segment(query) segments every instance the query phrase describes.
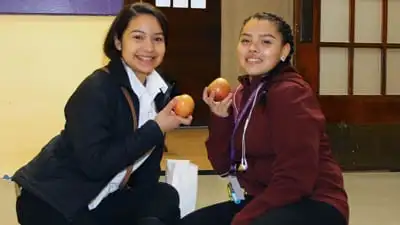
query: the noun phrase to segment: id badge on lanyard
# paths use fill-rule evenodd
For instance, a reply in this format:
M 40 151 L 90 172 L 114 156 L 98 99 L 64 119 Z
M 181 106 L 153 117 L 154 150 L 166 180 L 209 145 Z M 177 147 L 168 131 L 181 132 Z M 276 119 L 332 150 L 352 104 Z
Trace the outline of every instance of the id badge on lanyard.
M 228 193 L 231 200 L 238 204 L 245 199 L 245 194 L 239 183 L 237 178 L 236 173 L 246 171 L 248 167 L 245 152 L 246 147 L 245 142 L 245 135 L 248 124 L 253 110 L 256 102 L 257 96 L 260 90 L 264 83 L 260 83 L 256 90 L 252 94 L 246 103 L 246 104 L 240 112 L 235 118 L 235 125 L 231 136 L 230 143 L 230 157 L 231 163 L 230 174 L 228 177 Z M 243 120 L 244 116 L 249 109 L 251 104 L 251 109 L 246 119 L 244 126 L 242 137 L 242 152 L 241 161 L 238 166 L 235 162 L 235 153 L 234 140 L 235 134 L 240 123 Z
M 243 200 L 245 200 L 245 193 L 243 189 L 241 187 L 236 176 L 230 175 L 228 177 L 229 182 L 228 185 L 227 185 L 229 198 L 237 204 L 241 204 L 239 203 Z

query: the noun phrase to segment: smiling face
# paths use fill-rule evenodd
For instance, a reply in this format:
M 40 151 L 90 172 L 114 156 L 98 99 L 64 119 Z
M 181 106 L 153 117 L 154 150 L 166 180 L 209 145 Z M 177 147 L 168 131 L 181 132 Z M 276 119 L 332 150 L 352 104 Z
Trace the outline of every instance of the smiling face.
M 166 51 L 165 40 L 162 29 L 159 22 L 153 15 L 143 14 L 134 17 L 129 23 L 120 40 L 115 37 L 115 45 L 118 50 L 121 51 L 121 55 L 126 64 L 135 72 L 138 77 L 143 79 L 152 72 L 155 68 L 159 66 L 163 60 Z
M 284 61 L 290 52 L 290 44 L 283 44 L 282 35 L 277 29 L 277 25 L 267 20 L 252 18 L 243 27 L 240 36 L 239 42 L 237 48 L 238 57 L 241 67 L 251 76 L 261 75 L 268 72 L 274 68 L 281 60 Z

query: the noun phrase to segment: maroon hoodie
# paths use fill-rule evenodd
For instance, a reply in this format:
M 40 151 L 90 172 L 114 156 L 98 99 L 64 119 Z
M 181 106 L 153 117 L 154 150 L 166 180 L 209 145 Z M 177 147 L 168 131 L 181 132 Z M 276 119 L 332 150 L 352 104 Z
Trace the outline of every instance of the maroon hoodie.
M 346 193 L 344 189 L 342 173 L 337 163 L 333 158 L 327 136 L 325 132 L 325 119 L 312 89 L 292 67 L 287 65 L 274 75 L 253 77 L 251 83 L 246 75 L 239 78 L 242 88 L 235 95 L 235 105 L 239 109 L 245 105 L 252 92 L 262 80 L 268 79 L 258 98 L 258 103 L 254 109 L 246 133 L 246 156 L 248 164 L 247 171 L 238 173 L 239 182 L 248 194 L 254 196 L 253 200 L 235 216 L 232 225 L 247 225 L 255 218 L 267 212 L 272 209 L 294 203 L 306 197 L 330 204 L 339 210 L 348 222 L 349 212 Z M 234 124 L 234 117 L 232 112 L 228 118 L 221 118 L 212 114 L 209 129 L 209 135 L 206 145 L 209 159 L 215 170 L 222 175 L 228 172 L 231 164 L 229 146 Z M 235 134 L 235 155 L 234 160 L 240 162 L 243 125 L 243 119 Z

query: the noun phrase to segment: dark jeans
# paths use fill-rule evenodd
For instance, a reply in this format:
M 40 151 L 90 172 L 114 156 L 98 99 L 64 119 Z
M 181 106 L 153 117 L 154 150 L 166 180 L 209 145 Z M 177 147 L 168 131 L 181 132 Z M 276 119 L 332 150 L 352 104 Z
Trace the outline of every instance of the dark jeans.
M 84 210 L 74 222 L 69 222 L 57 211 L 45 202 L 41 200 L 34 195 L 24 190 L 18 198 L 16 206 L 19 223 L 22 225 L 117 225 L 176 225 L 180 219 L 179 198 L 177 191 L 170 185 L 164 183 L 160 183 L 152 186 L 120 190 L 113 193 L 102 201 L 100 205 L 92 211 Z
M 345 219 L 337 209 L 327 203 L 316 201 L 309 199 L 304 199 L 302 201 L 279 208 L 274 209 L 257 218 L 252 221 L 251 225 L 345 225 L 347 224 Z M 181 221 L 181 225 L 230 225 L 233 218 L 249 201 L 247 201 L 239 205 L 237 205 L 232 202 L 225 202 L 216 204 L 196 211 L 184 217 Z

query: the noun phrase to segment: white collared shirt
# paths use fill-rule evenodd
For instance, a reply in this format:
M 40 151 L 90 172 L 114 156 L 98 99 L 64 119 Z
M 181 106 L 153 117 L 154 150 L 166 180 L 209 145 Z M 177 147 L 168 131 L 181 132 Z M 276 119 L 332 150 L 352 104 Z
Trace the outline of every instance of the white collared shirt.
M 129 78 L 130 84 L 133 90 L 137 96 L 139 100 L 139 106 L 140 104 L 138 127 L 140 127 L 144 124 L 149 120 L 154 119 L 156 115 L 156 109 L 155 105 L 154 100 L 158 93 L 161 92 L 165 93 L 168 87 L 163 78 L 155 70 L 147 76 L 146 81 L 146 87 L 142 84 L 135 74 L 133 70 L 124 63 L 124 66 Z M 91 210 L 97 207 L 105 197 L 114 192 L 118 189 L 127 171 L 125 169 L 119 173 L 109 182 L 92 202 L 87 206 Z M 149 157 L 152 151 L 150 151 L 140 158 L 134 163 L 132 173 L 142 165 L 145 160 Z

